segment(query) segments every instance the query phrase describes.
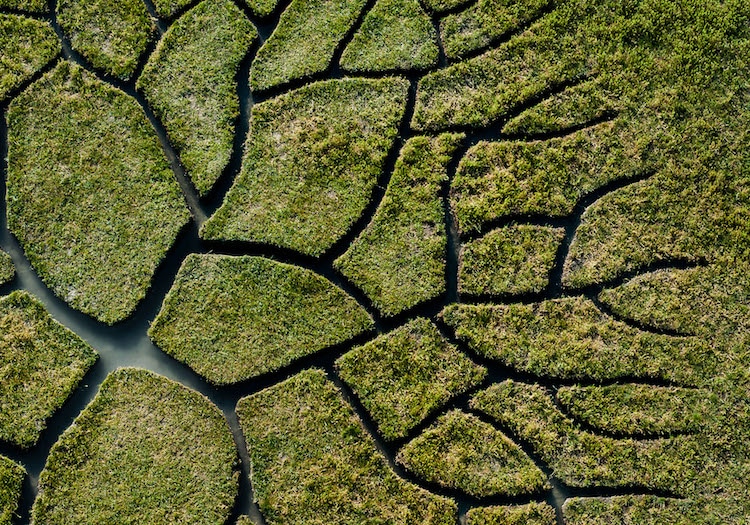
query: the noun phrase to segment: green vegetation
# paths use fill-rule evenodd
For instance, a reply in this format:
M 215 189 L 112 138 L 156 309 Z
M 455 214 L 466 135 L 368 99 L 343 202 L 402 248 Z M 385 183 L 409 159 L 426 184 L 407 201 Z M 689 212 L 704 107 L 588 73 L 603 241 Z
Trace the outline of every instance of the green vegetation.
M 573 498 L 566 500 L 562 510 L 567 525 L 693 525 L 697 523 L 708 523 L 705 515 L 691 500 L 682 500 L 652 496 L 635 496 L 630 495 L 605 498 Z
M 49 287 L 72 306 L 106 323 L 113 323 L 127 317 L 146 293 L 154 271 L 189 217 L 183 198 L 154 132 L 139 106 L 132 98 L 100 81 L 76 65 L 63 61 L 53 70 L 27 89 L 11 103 L 8 113 L 8 226 L 21 243 L 32 265 Z
M 215 384 L 230 384 L 276 370 L 299 358 L 348 340 L 372 328 L 374 322 L 354 300 L 324 278 L 309 270 L 258 257 L 239 257 L 191 254 L 184 261 L 158 315 L 148 333 L 159 347 Z
M 19 87 L 60 53 L 61 47 L 52 28 L 48 23 L 10 14 L 0 14 L 0 49 L 2 49 L 2 60 L 0 60 L 0 101 L 6 98 L 9 93 Z
M 0 525 L 11 525 L 16 511 L 21 494 L 23 480 L 25 476 L 25 472 L 23 468 L 4 456 L 0 456 Z
M 205 0 L 189 11 L 173 24 L 163 37 L 136 84 L 164 125 L 171 141 L 179 154 L 182 162 L 200 195 L 207 194 L 228 163 L 232 150 L 235 120 L 240 113 L 235 77 L 239 64 L 257 37 L 256 29 L 230 0 Z
M 254 14 L 259 17 L 264 17 L 268 16 L 273 13 L 279 4 L 281 0 L 243 0 L 243 2 L 252 12 Z
M 257 523 L 249 517 L 243 515 L 238 518 L 235 525 L 257 525 Z
M 661 378 L 678 383 L 693 384 L 715 372 L 716 358 L 710 346 L 698 338 L 660 335 L 637 330 L 600 312 L 592 302 L 584 298 L 570 298 L 531 304 L 491 305 L 450 305 L 442 314 L 446 323 L 454 328 L 457 337 L 465 342 L 474 350 L 485 357 L 498 360 L 515 369 L 544 377 L 571 379 L 606 380 L 626 377 Z
M 449 11 L 458 9 L 463 5 L 469 4 L 473 0 L 424 0 L 424 4 L 431 12 L 439 14 Z
M 467 513 L 467 525 L 555 525 L 557 522 L 554 508 L 546 504 L 540 503 L 531 503 L 526 505 L 512 506 L 504 506 L 472 508 Z
M 32 13 L 41 13 L 47 11 L 48 5 L 46 0 L 0 0 L 0 9 L 10 9 L 19 10 Z
M 549 280 L 549 274 L 554 264 L 558 247 L 564 236 L 564 230 L 557 228 L 523 225 L 517 225 L 491 231 L 482 238 L 467 243 L 462 247 L 460 255 L 459 284 L 459 292 L 474 295 L 508 295 L 540 292 L 546 287 Z
M 359 217 L 367 205 L 397 133 L 398 125 L 404 113 L 408 86 L 406 80 L 387 78 L 382 80 L 344 79 L 316 83 L 254 106 L 242 170 L 220 209 L 202 226 L 201 235 L 204 239 L 238 240 L 268 243 L 316 256 L 320 255 L 333 245 Z
M 539 492 L 548 487 L 543 473 L 520 448 L 501 432 L 476 417 L 455 409 L 440 417 L 435 424 L 400 450 L 397 460 L 423 479 L 447 487 L 461 490 L 476 497 L 501 496 L 514 496 Z
M 140 57 L 146 49 L 154 27 L 143 0 L 60 0 L 57 5 L 57 19 L 68 37 L 74 50 L 80 53 L 95 67 L 126 81 L 134 73 Z
M 397 477 L 380 454 L 354 414 L 322 371 L 308 370 L 250 397 L 241 399 L 236 409 L 245 434 L 252 466 L 251 474 L 255 497 L 269 525 L 300 523 L 324 523 L 330 525 L 373 523 L 392 525 L 407 523 L 418 523 L 426 525 L 453 525 L 456 521 L 457 505 L 450 500 L 431 494 Z
M 361 26 L 344 52 L 341 58 L 341 67 L 348 71 L 359 72 L 373 72 L 423 70 L 437 65 L 439 51 L 436 41 L 437 35 L 429 17 L 424 11 L 417 0 L 377 0 L 372 9 L 366 14 Z
M 365 5 L 365 0 L 293 0 L 283 13 L 275 30 L 259 51 L 251 69 L 250 86 L 254 91 L 263 91 L 279 85 L 321 73 L 329 67 L 337 47 L 357 19 Z
M 475 364 L 456 348 L 445 340 L 434 325 L 428 319 L 418 318 L 399 328 L 347 353 L 335 363 L 343 380 L 350 385 L 376 423 L 381 434 L 389 441 L 405 437 L 408 432 L 451 398 L 475 386 L 484 378 L 486 370 Z
M 190 5 L 195 0 L 152 0 L 157 14 L 159 17 L 166 18 L 171 18 L 179 11 Z
M 0 441 L 7 441 L 24 448 L 34 446 L 45 427 L 45 422 L 65 401 L 74 390 L 87 371 L 97 359 L 97 354 L 92 348 L 73 333 L 52 319 L 41 303 L 26 292 L 16 291 L 0 300 L 0 332 L 3 336 L 0 346 L 0 397 L 3 409 L 0 413 Z
M 221 412 L 205 397 L 173 381 L 144 370 L 126 368 L 115 371 L 104 380 L 96 397 L 53 446 L 39 480 L 40 490 L 32 511 L 33 523 L 56 524 L 146 523 L 153 524 L 224 524 L 228 518 L 237 492 L 237 454 L 229 427 Z
M 1 250 L 0 251 L 0 284 L 4 284 L 10 282 L 14 278 L 15 274 L 15 267 L 12 260 L 11 256 L 7 253 Z
M 386 315 L 395 315 L 421 302 L 436 298 L 445 291 L 445 271 L 446 237 L 441 189 L 447 181 L 447 166 L 463 135 L 444 134 L 434 138 L 417 137 L 410 139 L 403 147 L 384 197 L 372 221 L 344 255 L 335 261 L 335 265 L 344 275 L 365 292 L 379 310 Z

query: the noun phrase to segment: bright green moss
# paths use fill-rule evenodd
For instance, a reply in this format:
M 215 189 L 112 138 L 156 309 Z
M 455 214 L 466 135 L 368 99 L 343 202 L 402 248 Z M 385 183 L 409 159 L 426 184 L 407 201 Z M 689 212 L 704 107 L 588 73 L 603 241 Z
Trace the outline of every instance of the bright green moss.
M 12 260 L 10 255 L 4 251 L 0 250 L 0 284 L 4 284 L 10 282 L 14 278 L 15 274 L 15 267 Z
M 514 496 L 539 492 L 548 488 L 544 474 L 520 448 L 501 432 L 474 416 L 455 409 L 440 417 L 435 424 L 400 450 L 397 460 L 421 478 L 442 486 L 460 490 L 476 497 L 501 496 Z
M 251 69 L 250 84 L 253 90 L 262 91 L 281 84 L 308 77 L 322 72 L 328 68 L 338 45 L 355 22 L 365 5 L 365 0 L 293 0 L 283 13 L 275 30 L 259 51 Z
M 2 60 L 0 60 L 0 100 L 4 99 L 10 92 L 19 87 L 60 53 L 61 46 L 52 28 L 48 23 L 15 15 L 5 14 L 0 14 L 0 49 L 2 49 Z
M 47 11 L 48 3 L 44 0 L 0 0 L 0 9 L 11 9 L 24 11 L 32 13 L 41 13 Z
M 708 523 L 706 515 L 691 500 L 683 500 L 653 496 L 639 496 L 629 495 L 604 498 L 572 498 L 567 500 L 563 506 L 563 513 L 566 524 L 571 525 L 693 525 L 697 523 Z
M 453 525 L 456 521 L 456 504 L 450 500 L 434 495 L 400 479 L 392 471 L 333 384 L 327 380 L 322 371 L 308 370 L 252 396 L 239 400 L 237 411 L 246 439 L 252 467 L 251 474 L 255 497 L 269 525 L 308 523 L 324 523 L 330 525 L 352 525 L 366 523 L 398 524 Z
M 75 334 L 53 320 L 40 302 L 25 292 L 18 291 L 0 299 L 0 331 L 3 335 L 0 345 L 0 397 L 3 409 L 0 413 L 0 441 L 10 442 L 27 449 L 35 444 L 44 428 L 46 420 L 64 403 L 97 358 L 95 351 Z
M 0 525 L 10 525 L 14 522 L 14 518 L 21 494 L 23 480 L 25 476 L 25 472 L 23 468 L 14 462 L 4 456 L 0 456 Z
M 463 135 L 445 134 L 434 138 L 416 137 L 409 140 L 403 148 L 380 206 L 372 221 L 344 255 L 335 261 L 335 267 L 365 292 L 379 310 L 386 315 L 394 315 L 419 303 L 439 296 L 445 289 L 446 234 L 444 224 L 444 213 L 441 195 L 442 187 L 447 181 L 447 166 Z
M 250 131 L 241 172 L 221 207 L 202 228 L 201 236 L 206 239 L 237 240 L 267 243 L 318 256 L 335 243 L 359 217 L 367 205 L 396 135 L 405 107 L 408 84 L 405 80 L 387 78 L 382 80 L 353 79 L 331 80 L 310 85 L 253 107 Z
M 191 4 L 195 0 L 153 0 L 154 7 L 158 16 L 164 18 L 171 18 L 178 12 Z
M 459 292 L 474 295 L 508 295 L 540 292 L 545 288 L 549 280 L 549 274 L 554 264 L 558 247 L 564 236 L 564 230 L 557 228 L 519 225 L 493 230 L 480 239 L 463 244 L 460 255 L 459 282 Z
M 166 129 L 170 139 L 196 188 L 201 195 L 208 193 L 228 163 L 232 150 L 235 120 L 240 113 L 235 77 L 239 64 L 257 37 L 256 29 L 230 0 L 206 0 L 186 13 L 169 28 L 151 57 L 137 83 Z
M 53 447 L 40 477 L 40 492 L 34 504 L 32 518 L 34 523 L 55 524 L 147 523 L 152 524 L 224 524 L 228 518 L 237 493 L 237 454 L 229 427 L 220 410 L 203 396 L 173 381 L 144 370 L 126 368 L 115 371 L 102 383 L 98 394 Z
M 336 363 L 342 379 L 349 384 L 377 424 L 379 430 L 386 439 L 392 440 L 405 437 L 409 431 L 451 398 L 478 384 L 485 376 L 485 369 L 475 364 L 455 347 L 447 342 L 428 319 L 419 318 L 397 329 L 345 354 Z
M 557 521 L 554 508 L 549 505 L 541 503 L 531 503 L 526 505 L 510 506 L 480 507 L 470 509 L 467 513 L 467 525 L 556 525 Z
M 159 347 L 215 384 L 234 383 L 278 369 L 301 357 L 346 341 L 372 328 L 373 321 L 354 300 L 324 278 L 308 270 L 258 257 L 240 257 L 190 254 L 184 262 L 158 316 L 149 330 L 149 335 Z
M 146 49 L 153 29 L 153 24 L 145 5 L 141 0 L 60 0 L 57 5 L 57 18 L 75 50 L 82 54 L 93 66 L 117 77 L 127 80 L 134 73 L 140 57 Z
M 343 53 L 340 64 L 346 71 L 363 72 L 424 70 L 437 65 L 439 50 L 436 43 L 437 35 L 429 17 L 423 10 L 417 0 L 377 0 L 373 8 L 366 14 L 361 26 Z

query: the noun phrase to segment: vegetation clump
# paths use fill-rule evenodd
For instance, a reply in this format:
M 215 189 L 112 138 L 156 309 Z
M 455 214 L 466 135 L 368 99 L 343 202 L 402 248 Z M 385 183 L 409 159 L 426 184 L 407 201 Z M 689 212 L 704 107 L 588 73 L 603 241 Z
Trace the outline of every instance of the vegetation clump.
M 539 503 L 531 503 L 526 505 L 506 506 L 480 507 L 470 509 L 467 513 L 467 525 L 555 525 L 557 521 L 554 508 L 547 504 Z
M 251 474 L 255 497 L 269 525 L 297 523 L 322 523 L 337 525 L 361 523 L 451 525 L 456 521 L 457 506 L 450 500 L 434 495 L 401 479 L 394 474 L 334 385 L 318 370 L 308 370 L 259 393 L 239 400 L 237 411 L 246 439 L 252 467 Z
M 14 278 L 15 274 L 15 267 L 12 260 L 11 256 L 7 253 L 1 250 L 0 251 L 0 284 L 4 284 L 10 282 Z
M 189 6 L 195 0 L 153 0 L 153 5 L 158 16 L 164 18 L 172 18 L 181 10 Z
M 647 495 L 629 495 L 623 496 L 588 498 L 569 498 L 563 506 L 563 514 L 566 524 L 573 525 L 661 525 L 665 524 L 676 525 L 692 525 L 698 523 L 704 523 L 706 516 L 693 501 Z
M 3 456 L 0 456 L 0 525 L 10 525 L 14 522 L 14 518 L 21 494 L 23 481 L 26 473 L 23 468 L 11 460 Z
M 48 8 L 48 4 L 46 0 L 0 0 L 0 9 L 10 9 L 28 12 L 31 13 L 44 13 Z

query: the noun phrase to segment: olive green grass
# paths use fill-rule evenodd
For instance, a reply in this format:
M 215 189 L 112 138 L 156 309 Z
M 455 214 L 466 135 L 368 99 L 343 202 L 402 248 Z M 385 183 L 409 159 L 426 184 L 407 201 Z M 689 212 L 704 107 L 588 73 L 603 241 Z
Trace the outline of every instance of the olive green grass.
M 18 88 L 59 54 L 61 50 L 61 46 L 52 28 L 47 22 L 26 18 L 22 16 L 10 14 L 0 14 L 0 48 L 3 56 L 0 62 L 0 101 L 4 100 L 9 93 Z
M 46 12 L 48 8 L 48 4 L 46 0 L 0 0 L 0 9 L 10 9 L 33 13 L 42 13 Z
M 629 495 L 603 498 L 571 498 L 566 501 L 562 509 L 566 525 L 692 525 L 700 523 L 708 523 L 706 516 L 696 504 L 690 500 L 684 500 L 654 496 L 646 496 Z
M 258 523 L 248 516 L 242 516 L 239 517 L 235 523 L 235 525 L 258 525 Z
M 430 525 L 452 525 L 456 523 L 457 506 L 453 501 L 430 493 L 396 476 L 339 392 L 322 371 L 313 369 L 305 371 L 281 383 L 239 401 L 237 411 L 246 440 L 251 463 L 251 478 L 255 498 L 268 525 L 306 524 L 349 525 L 372 523 L 393 525 L 411 523 Z
M 232 151 L 235 121 L 240 112 L 235 77 L 241 61 L 257 38 L 257 31 L 238 7 L 229 0 L 205 0 L 190 10 L 169 27 L 138 80 L 137 85 L 164 126 L 188 174 L 200 195 L 208 193 L 227 165 Z
M 231 384 L 279 369 L 299 358 L 347 341 L 372 329 L 373 321 L 357 302 L 326 279 L 309 270 L 259 257 L 191 254 L 185 259 L 156 319 L 149 330 L 149 335 L 156 345 L 215 384 Z
M 222 206 L 201 228 L 201 238 L 213 240 L 237 240 L 271 244 L 316 256 L 321 255 L 349 230 L 367 206 L 397 134 L 398 125 L 405 110 L 408 83 L 405 79 L 386 78 L 381 80 L 358 79 L 341 79 L 316 83 L 254 106 L 242 169 Z
M 467 525 L 557 525 L 555 509 L 547 504 L 534 502 L 525 505 L 511 506 L 477 507 L 470 509 L 467 513 Z
M 444 310 L 442 316 L 445 322 L 454 329 L 457 337 L 479 354 L 517 370 L 544 377 L 564 379 L 610 380 L 631 377 L 661 379 L 692 386 L 716 371 L 717 357 L 709 344 L 695 337 L 675 337 L 641 331 L 601 313 L 590 300 L 580 297 L 529 304 L 493 305 L 451 305 Z
M 0 284 L 5 284 L 9 282 L 14 278 L 15 274 L 15 267 L 12 260 L 11 256 L 7 253 L 1 250 L 0 251 Z
M 183 197 L 154 131 L 135 100 L 102 82 L 76 65 L 64 61 L 11 102 L 8 114 L 8 221 L 11 232 L 18 238 L 31 264 L 49 288 L 73 307 L 108 324 L 123 320 L 133 311 L 148 289 L 154 272 L 189 218 Z
M 441 417 L 427 430 L 400 450 L 396 460 L 421 478 L 444 487 L 460 490 L 476 497 L 504 496 L 509 497 L 537 493 L 549 488 L 544 474 L 517 445 L 501 432 L 474 416 L 454 409 Z
M 280 0 L 243 0 L 244 5 L 246 5 L 255 16 L 263 18 L 272 14 L 280 4 Z
M 410 139 L 403 147 L 381 204 L 371 222 L 345 254 L 335 261 L 334 266 L 367 295 L 384 316 L 392 316 L 420 303 L 440 296 L 445 290 L 446 233 L 444 223 L 444 212 L 441 194 L 443 185 L 447 183 L 447 165 L 463 137 L 459 134 L 444 134 L 434 138 L 420 136 Z
M 358 18 L 366 3 L 366 0 L 293 0 L 288 8 L 283 12 L 276 28 L 260 49 L 252 66 L 250 76 L 250 88 L 255 91 L 264 91 L 279 85 L 306 78 L 326 70 L 330 65 L 337 47 Z
M 22 467 L 4 456 L 0 456 L 0 525 L 11 525 L 14 521 L 15 514 L 17 509 L 22 489 L 22 484 L 26 473 Z
M 494 230 L 479 239 L 465 243 L 460 250 L 459 281 L 459 293 L 480 296 L 484 295 L 505 296 L 541 292 L 549 283 L 549 275 L 554 265 L 558 248 L 564 237 L 564 229 L 526 225 L 517 225 Z
M 40 302 L 26 292 L 16 291 L 0 300 L 0 332 L 4 335 L 0 345 L 0 397 L 3 406 L 0 415 L 0 441 L 9 442 L 23 448 L 29 448 L 35 445 L 45 427 L 46 420 L 58 410 L 74 390 L 88 370 L 97 361 L 97 354 L 91 347 L 72 332 L 53 320 Z
M 438 64 L 439 49 L 436 42 L 438 37 L 430 19 L 417 0 L 377 0 L 372 9 L 366 14 L 361 26 L 345 50 L 341 58 L 341 65 L 344 70 L 354 72 L 375 72 L 425 70 Z
M 68 38 L 74 50 L 78 52 L 96 68 L 126 81 L 134 73 L 141 55 L 145 52 L 155 27 L 142 0 L 60 0 L 57 6 L 57 20 Z
M 153 0 L 153 4 L 157 15 L 162 18 L 168 19 L 172 18 L 180 11 L 184 9 L 196 0 Z
M 446 341 L 435 326 L 428 319 L 418 318 L 399 328 L 345 354 L 337 360 L 336 365 L 341 377 L 353 390 L 362 404 L 376 423 L 379 431 L 388 441 L 405 437 L 409 431 L 453 397 L 466 391 L 481 382 L 487 372 L 484 368 L 475 364 L 455 347 Z
M 450 11 L 459 9 L 462 6 L 472 3 L 472 0 L 424 0 L 423 4 L 432 14 L 441 14 Z
M 166 378 L 145 370 L 127 368 L 116 370 L 106 378 L 96 396 L 53 446 L 39 480 L 39 493 L 32 510 L 32 524 L 99 524 L 103 523 L 196 524 L 224 524 L 230 515 L 238 490 L 238 457 L 230 429 L 220 410 L 202 395 Z

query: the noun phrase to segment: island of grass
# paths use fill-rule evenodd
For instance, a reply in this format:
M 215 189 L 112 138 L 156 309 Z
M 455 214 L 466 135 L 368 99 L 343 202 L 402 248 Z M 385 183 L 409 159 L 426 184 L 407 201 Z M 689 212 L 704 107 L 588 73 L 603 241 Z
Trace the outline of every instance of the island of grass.
M 478 507 L 470 509 L 467 513 L 467 525 L 555 525 L 558 523 L 556 518 L 555 509 L 549 505 L 541 503 L 531 503 L 526 505 L 508 506 Z
M 87 371 L 96 361 L 97 355 L 91 347 L 73 333 L 52 319 L 41 303 L 26 292 L 16 291 L 0 300 L 0 331 L 3 335 L 0 342 L 0 397 L 3 409 L 0 413 L 0 441 L 10 442 L 21 448 L 30 448 L 36 443 L 45 427 L 46 420 L 61 406 L 75 389 Z
M 238 488 L 237 453 L 229 427 L 221 412 L 205 397 L 175 382 L 145 370 L 125 368 L 116 370 L 106 378 L 95 398 L 53 446 L 39 481 L 39 493 L 32 510 L 33 524 L 82 524 L 125 523 L 221 525 L 226 522 L 232 509 Z
M 398 524 L 415 523 L 426 525 L 455 525 L 457 506 L 453 501 L 434 495 L 397 477 L 336 388 L 321 371 L 313 369 L 301 373 L 279 384 L 239 401 L 237 411 L 246 439 L 251 462 L 251 476 L 255 497 L 268 525 L 289 525 L 301 523 L 324 523 L 328 525 L 342 525 L 366 523 Z
M 662 525 L 666 523 L 673 525 L 692 525 L 698 523 L 709 523 L 699 507 L 694 501 L 681 499 L 650 496 L 627 495 L 627 496 L 578 498 L 569 498 L 563 506 L 563 514 L 566 524 L 571 525 Z
M 153 0 L 153 3 L 156 13 L 159 17 L 169 19 L 173 17 L 182 10 L 194 3 L 194 0 Z
M 9 9 L 28 12 L 31 13 L 44 13 L 48 8 L 48 4 L 46 0 L 0 0 L 0 9 Z
M 0 456 L 0 525 L 10 525 L 14 522 L 14 518 L 21 494 L 23 480 L 25 476 L 25 472 L 23 468 L 14 462 L 4 456 Z

